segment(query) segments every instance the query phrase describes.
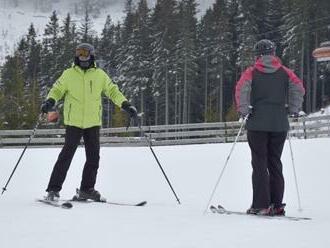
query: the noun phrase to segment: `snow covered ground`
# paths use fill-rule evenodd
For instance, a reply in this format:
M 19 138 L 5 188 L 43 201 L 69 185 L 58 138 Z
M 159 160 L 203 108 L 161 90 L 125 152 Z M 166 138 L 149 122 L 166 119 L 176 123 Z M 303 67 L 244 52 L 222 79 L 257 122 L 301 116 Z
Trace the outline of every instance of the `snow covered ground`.
M 102 148 L 100 166 L 97 187 L 108 200 L 122 202 L 149 201 L 146 207 L 121 207 L 102 204 L 75 204 L 71 210 L 60 209 L 35 202 L 35 198 L 42 196 L 48 181 L 51 170 L 59 152 L 58 148 L 40 148 L 28 149 L 5 193 L 0 198 L 0 248 L 41 248 L 104 247 L 127 248 L 135 247 L 152 248 L 209 248 L 230 247 L 276 248 L 280 247 L 301 248 L 306 247 L 326 248 L 330 247 L 329 229 L 330 225 L 330 179 L 329 154 L 330 138 L 305 140 L 292 140 L 298 180 L 302 203 L 303 212 L 299 212 L 289 147 L 287 142 L 284 149 L 283 158 L 286 186 L 285 199 L 288 215 L 313 217 L 311 221 L 292 221 L 260 218 L 248 216 L 225 216 L 208 213 L 203 216 L 203 211 L 228 154 L 232 144 L 195 145 L 187 146 L 155 147 L 154 149 L 160 160 L 182 203 L 178 205 L 151 153 L 148 148 Z M 249 149 L 247 143 L 238 143 L 233 153 L 212 203 L 222 203 L 226 208 L 245 211 L 251 203 L 251 173 Z M 79 184 L 84 160 L 84 149 L 78 149 L 61 193 L 62 198 L 70 198 Z M 22 149 L 0 149 L 0 186 L 4 185 L 17 160 Z

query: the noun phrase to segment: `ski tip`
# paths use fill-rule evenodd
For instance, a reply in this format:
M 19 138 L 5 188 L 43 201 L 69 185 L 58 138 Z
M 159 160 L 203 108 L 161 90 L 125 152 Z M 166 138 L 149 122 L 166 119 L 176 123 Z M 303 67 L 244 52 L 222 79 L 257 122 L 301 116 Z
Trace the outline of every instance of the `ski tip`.
M 221 205 L 220 204 L 216 207 L 219 209 L 221 209 L 225 210 L 225 208 Z
M 143 201 L 137 204 L 135 205 L 138 206 L 143 206 L 147 204 L 147 201 Z
M 73 207 L 72 203 L 68 202 L 64 202 L 63 204 L 62 202 L 62 207 L 65 208 L 69 209 Z
M 216 213 L 217 212 L 217 208 L 213 205 L 210 205 L 209 208 L 212 213 Z

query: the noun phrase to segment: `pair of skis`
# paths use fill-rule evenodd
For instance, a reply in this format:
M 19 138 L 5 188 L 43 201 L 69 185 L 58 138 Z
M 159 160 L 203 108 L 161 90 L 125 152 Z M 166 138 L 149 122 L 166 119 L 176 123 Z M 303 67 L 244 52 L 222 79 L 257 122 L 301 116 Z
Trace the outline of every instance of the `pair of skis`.
M 57 201 L 51 201 L 44 199 L 37 199 L 37 201 L 51 206 L 66 209 L 71 209 L 73 206 L 72 202 L 85 203 L 100 203 L 121 206 L 144 206 L 148 203 L 146 201 L 142 201 L 137 203 L 125 203 L 113 202 L 101 201 L 97 202 L 93 201 L 83 201 L 75 200 L 75 198 L 71 199 L 73 200 Z M 248 214 L 245 212 L 237 211 L 233 211 L 225 209 L 224 207 L 220 205 L 216 206 L 211 205 L 210 208 L 211 212 L 214 213 L 228 215 L 241 215 L 255 217 L 259 218 L 274 219 L 282 219 L 294 221 L 308 220 L 312 219 L 308 217 L 290 216 L 280 216 L 258 215 L 254 215 Z
M 294 221 L 309 220 L 311 220 L 311 218 L 307 217 L 292 216 L 288 216 L 284 215 L 285 216 L 281 216 L 275 215 L 277 216 L 265 215 L 258 215 L 248 214 L 245 212 L 237 211 L 233 211 L 225 209 L 223 206 L 219 205 L 217 206 L 211 205 L 210 208 L 211 212 L 214 213 L 228 215 L 242 215 L 260 218 L 273 219 L 282 219 Z
M 71 209 L 73 206 L 72 202 L 83 203 L 87 203 L 85 204 L 92 203 L 100 203 L 112 205 L 123 206 L 143 206 L 147 204 L 147 202 L 146 201 L 142 201 L 137 203 L 122 203 L 118 202 L 96 201 L 92 201 L 88 200 L 84 201 L 79 201 L 72 199 L 73 200 L 56 201 L 52 201 L 45 199 L 38 199 L 35 201 L 42 203 L 55 207 L 66 209 Z

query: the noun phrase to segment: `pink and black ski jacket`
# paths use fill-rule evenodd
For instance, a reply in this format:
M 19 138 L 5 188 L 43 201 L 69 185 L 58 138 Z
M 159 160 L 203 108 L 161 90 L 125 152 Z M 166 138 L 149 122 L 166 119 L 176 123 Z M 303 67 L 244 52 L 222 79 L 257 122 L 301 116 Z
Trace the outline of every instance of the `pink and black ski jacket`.
M 289 125 L 287 117 L 288 113 L 298 113 L 301 109 L 305 92 L 302 81 L 297 77 L 293 71 L 282 65 L 280 60 L 277 56 L 267 55 L 258 58 L 255 64 L 244 71 L 236 85 L 235 96 L 237 111 L 245 116 L 249 111 L 249 106 L 252 106 L 252 112 L 246 124 L 247 130 L 280 132 L 289 130 Z

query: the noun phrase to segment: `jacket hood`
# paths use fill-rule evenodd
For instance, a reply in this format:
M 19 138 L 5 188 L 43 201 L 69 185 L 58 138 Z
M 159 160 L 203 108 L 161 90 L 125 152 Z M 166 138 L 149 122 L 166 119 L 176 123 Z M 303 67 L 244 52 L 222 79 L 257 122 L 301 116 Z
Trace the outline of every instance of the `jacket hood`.
M 265 56 L 258 57 L 258 58 L 255 64 L 255 68 L 259 71 L 263 73 L 273 73 L 277 71 L 278 69 L 282 67 L 281 61 L 278 57 L 271 55 L 263 55 Z

